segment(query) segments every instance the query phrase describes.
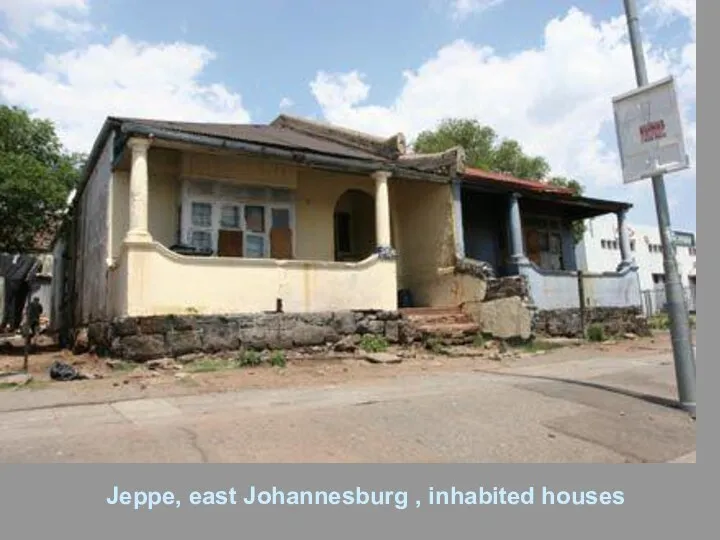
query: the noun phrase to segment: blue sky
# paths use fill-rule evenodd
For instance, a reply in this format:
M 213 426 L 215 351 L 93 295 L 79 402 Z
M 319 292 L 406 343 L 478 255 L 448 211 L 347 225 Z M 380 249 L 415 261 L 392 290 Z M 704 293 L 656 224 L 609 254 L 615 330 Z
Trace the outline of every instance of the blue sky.
M 610 98 L 635 86 L 621 1 L 519 0 L 366 0 L 362 2 L 318 0 L 206 1 L 174 0 L 0 0 L 0 101 L 30 108 L 35 114 L 54 119 L 65 144 L 75 150 L 87 150 L 105 116 L 113 114 L 202 121 L 267 122 L 283 111 L 384 135 L 402 131 L 410 138 L 448 116 L 473 117 L 496 128 L 501 136 L 518 139 L 528 151 L 547 156 L 555 172 L 580 179 L 590 196 L 629 200 L 636 205 L 630 220 L 650 225 L 656 223 L 649 182 L 622 186 L 614 136 Z M 669 73 L 676 75 L 691 160 L 695 158 L 695 2 L 690 0 L 640 0 L 650 76 L 653 80 Z M 674 228 L 696 229 L 696 182 L 694 169 L 666 177 Z

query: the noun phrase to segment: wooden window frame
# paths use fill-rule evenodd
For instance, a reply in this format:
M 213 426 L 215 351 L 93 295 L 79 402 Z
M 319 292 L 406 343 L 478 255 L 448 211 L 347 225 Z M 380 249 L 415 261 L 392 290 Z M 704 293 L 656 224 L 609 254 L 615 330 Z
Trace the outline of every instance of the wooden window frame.
M 218 256 L 218 238 L 220 229 L 243 231 L 243 258 L 249 258 L 247 236 L 262 236 L 264 240 L 263 259 L 271 259 L 270 233 L 273 210 L 287 210 L 289 215 L 289 226 L 291 233 L 291 246 L 294 259 L 296 254 L 297 233 L 294 189 L 283 186 L 271 186 L 260 184 L 239 183 L 233 180 L 208 179 L 195 177 L 183 177 L 180 197 L 181 243 L 191 245 L 191 234 L 196 229 L 211 231 L 213 256 Z M 192 203 L 205 203 L 211 205 L 211 228 L 198 228 L 192 225 Z M 245 212 L 247 206 L 264 207 L 264 232 L 260 233 L 249 231 L 246 226 Z M 222 206 L 238 206 L 240 214 L 240 227 L 221 227 Z M 223 188 L 253 190 L 257 193 L 263 192 L 265 197 L 245 197 L 223 193 Z M 273 200 L 273 190 L 286 190 L 289 196 L 287 201 Z M 208 190 L 204 193 L 193 190 L 193 186 L 204 185 Z

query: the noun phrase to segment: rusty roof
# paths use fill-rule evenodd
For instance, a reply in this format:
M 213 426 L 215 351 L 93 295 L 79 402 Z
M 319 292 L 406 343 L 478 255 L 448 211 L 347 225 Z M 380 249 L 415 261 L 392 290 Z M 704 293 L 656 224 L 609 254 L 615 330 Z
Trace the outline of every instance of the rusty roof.
M 465 180 L 471 181 L 493 181 L 505 184 L 510 188 L 513 187 L 525 190 L 541 193 L 551 193 L 567 195 L 574 193 L 572 189 L 554 185 L 537 180 L 523 179 L 504 173 L 489 171 L 477 168 L 465 168 L 462 175 Z
M 112 117 L 116 122 L 139 124 L 147 127 L 173 131 L 190 134 L 222 138 L 230 140 L 254 143 L 292 150 L 304 150 L 334 156 L 377 161 L 383 159 L 383 156 L 326 139 L 309 135 L 289 128 L 274 125 L 185 122 L 121 117 Z

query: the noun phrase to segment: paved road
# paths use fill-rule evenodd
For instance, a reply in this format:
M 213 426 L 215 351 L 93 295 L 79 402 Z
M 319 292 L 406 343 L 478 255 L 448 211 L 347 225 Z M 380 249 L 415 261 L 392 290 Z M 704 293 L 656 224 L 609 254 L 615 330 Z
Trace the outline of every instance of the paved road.
M 504 373 L 473 372 L 411 376 L 375 382 L 370 386 L 344 386 L 283 390 L 258 390 L 221 394 L 142 400 L 0 413 L 0 462 L 610 462 L 694 462 L 695 423 L 684 414 L 661 403 L 675 396 L 672 360 L 665 356 L 639 359 L 601 359 L 511 369 Z

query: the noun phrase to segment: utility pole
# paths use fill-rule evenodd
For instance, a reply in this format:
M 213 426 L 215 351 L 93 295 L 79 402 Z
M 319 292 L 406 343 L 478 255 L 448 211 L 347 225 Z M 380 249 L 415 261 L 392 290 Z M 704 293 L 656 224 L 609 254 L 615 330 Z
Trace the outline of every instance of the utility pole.
M 686 302 L 677 266 L 667 198 L 663 175 L 652 176 L 652 183 L 660 233 L 666 282 L 665 287 L 668 308 L 676 377 L 680 407 L 695 417 L 696 413 L 696 376 L 695 357 Z M 632 0 L 624 0 L 625 9 L 637 83 L 638 87 L 646 86 L 648 82 L 645 60 L 640 33 L 636 2 Z

